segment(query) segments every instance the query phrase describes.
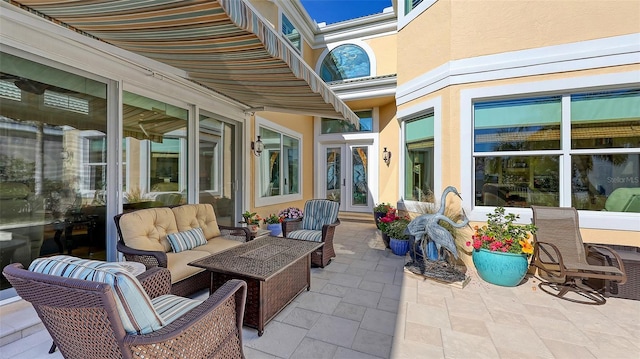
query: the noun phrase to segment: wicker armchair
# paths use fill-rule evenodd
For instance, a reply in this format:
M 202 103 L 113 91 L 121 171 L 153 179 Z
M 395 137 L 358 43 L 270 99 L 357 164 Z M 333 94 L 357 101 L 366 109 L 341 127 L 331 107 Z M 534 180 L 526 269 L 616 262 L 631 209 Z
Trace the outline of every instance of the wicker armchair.
M 535 234 L 534 251 L 531 260 L 531 265 L 537 268 L 541 281 L 539 285 L 540 289 L 547 293 L 566 300 L 586 304 L 604 304 L 606 300 L 602 294 L 587 284 L 589 280 L 601 280 L 623 284 L 627 281 L 627 276 L 623 262 L 618 253 L 613 249 L 607 246 L 592 244 L 584 244 L 579 229 L 579 216 L 575 208 L 565 207 L 554 207 L 532 206 L 533 214 L 533 222 L 539 228 Z M 592 256 L 599 256 L 603 254 L 609 255 L 612 260 L 612 264 L 594 265 L 589 263 L 588 258 Z
M 339 207 L 339 203 L 328 200 L 314 199 L 306 202 L 304 209 L 304 218 L 290 221 L 286 221 L 282 223 L 283 233 L 283 237 L 295 239 L 314 241 L 324 243 L 322 247 L 312 253 L 312 265 L 324 268 L 330 262 L 332 258 L 336 256 L 333 245 L 333 240 L 335 229 L 340 223 L 338 217 Z
M 38 273 L 23 269 L 21 264 L 12 264 L 5 267 L 3 273 L 21 297 L 32 304 L 64 358 L 133 358 L 137 357 L 152 358 L 243 358 L 242 341 L 242 326 L 246 294 L 246 283 L 238 280 L 229 281 L 207 299 L 165 326 L 148 334 L 127 334 L 116 305 L 115 292 L 110 284 Z M 171 287 L 169 270 L 162 268 L 153 268 L 136 277 L 150 298 L 155 298 L 169 293 Z

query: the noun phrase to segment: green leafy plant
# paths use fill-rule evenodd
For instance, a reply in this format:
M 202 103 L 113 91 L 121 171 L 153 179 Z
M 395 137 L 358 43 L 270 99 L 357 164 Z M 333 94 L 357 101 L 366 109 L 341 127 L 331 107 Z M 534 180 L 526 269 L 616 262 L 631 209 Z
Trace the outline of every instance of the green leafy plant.
M 267 224 L 277 224 L 283 222 L 284 220 L 283 218 L 275 214 L 269 214 L 268 216 L 264 218 L 264 223 Z
M 389 203 L 379 203 L 374 207 L 373 212 L 382 213 L 388 213 L 389 210 L 395 208 Z
M 403 240 L 408 240 L 409 236 L 406 232 L 407 227 L 410 221 L 407 217 L 401 217 L 396 220 L 391 222 L 390 222 L 386 228 L 386 234 L 391 238 Z
M 262 219 L 261 217 L 254 212 L 245 211 L 242 215 L 246 224 L 259 224 Z
M 531 235 L 537 231 L 537 227 L 532 223 L 524 225 L 513 224 L 520 216 L 513 213 L 505 214 L 505 209 L 502 207 L 497 207 L 494 212 L 487 214 L 488 220 L 486 225 L 481 227 L 475 226 L 475 232 L 472 238 L 472 244 L 475 251 L 484 248 L 493 251 L 521 254 L 523 253 L 529 255 L 533 253 L 533 247 L 531 243 Z

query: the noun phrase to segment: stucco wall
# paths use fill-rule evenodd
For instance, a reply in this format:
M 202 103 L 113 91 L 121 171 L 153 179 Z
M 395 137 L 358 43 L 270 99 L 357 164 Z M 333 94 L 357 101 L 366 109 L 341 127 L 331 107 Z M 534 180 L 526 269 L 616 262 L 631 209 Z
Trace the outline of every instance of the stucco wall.
M 372 49 L 374 51 L 376 59 L 376 76 L 395 74 L 397 71 L 397 43 L 396 34 L 386 36 L 373 38 L 365 41 Z
M 541 47 L 634 33 L 640 31 L 640 2 L 624 0 L 592 1 L 552 0 L 504 1 L 451 1 L 451 59 L 458 59 L 503 52 Z
M 451 39 L 451 15 L 450 2 L 439 0 L 426 11 L 398 32 L 397 39 L 398 45 L 397 50 L 398 76 L 397 80 L 398 86 L 448 61 L 451 57 L 450 53 Z
M 398 85 L 402 84 L 449 61 L 491 54 L 556 45 L 636 33 L 640 32 L 640 2 L 623 0 L 595 1 L 549 1 L 543 0 L 521 1 L 468 1 L 440 0 L 402 29 L 398 35 Z
M 395 102 L 379 107 L 380 145 L 380 155 L 384 146 L 392 153 L 391 161 L 388 167 L 381 159 L 380 163 L 378 176 L 380 177 L 378 189 L 379 198 L 378 203 L 385 202 L 395 204 L 398 198 L 399 188 L 399 184 L 397 180 L 390 180 L 399 178 L 399 172 L 400 165 L 399 161 L 401 149 L 399 145 L 399 128 L 396 118 L 396 109 Z

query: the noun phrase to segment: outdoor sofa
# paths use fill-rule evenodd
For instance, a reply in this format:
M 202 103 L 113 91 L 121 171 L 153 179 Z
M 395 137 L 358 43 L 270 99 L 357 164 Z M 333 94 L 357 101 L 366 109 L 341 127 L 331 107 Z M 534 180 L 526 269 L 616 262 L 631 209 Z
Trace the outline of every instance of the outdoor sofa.
M 118 215 L 114 217 L 119 237 L 117 248 L 123 254 L 127 261 L 134 261 L 144 263 L 146 268 L 161 267 L 168 268 L 171 274 L 172 294 L 185 296 L 209 287 L 210 279 L 208 272 L 201 268 L 189 266 L 188 263 L 242 244 L 251 236 L 248 228 L 223 226 L 218 224 L 211 204 L 186 204 L 172 207 L 162 207 L 143 209 Z

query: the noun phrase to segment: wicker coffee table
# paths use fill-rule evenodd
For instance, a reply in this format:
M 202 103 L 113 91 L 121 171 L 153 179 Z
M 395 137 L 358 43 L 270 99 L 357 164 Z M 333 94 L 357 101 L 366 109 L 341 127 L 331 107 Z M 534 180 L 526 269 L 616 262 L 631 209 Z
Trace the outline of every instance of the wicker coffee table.
M 297 240 L 269 236 L 263 238 L 259 238 L 228 250 L 191 262 L 189 265 L 206 269 L 211 272 L 210 294 L 231 279 L 240 279 L 247 282 L 247 302 L 245 308 L 244 325 L 257 329 L 260 337 L 264 332 L 264 326 L 299 294 L 310 287 L 310 277 L 311 253 L 321 246 L 320 242 Z

